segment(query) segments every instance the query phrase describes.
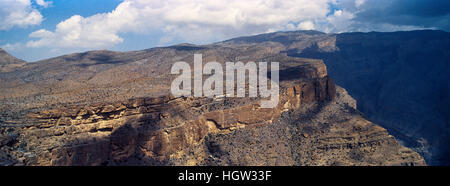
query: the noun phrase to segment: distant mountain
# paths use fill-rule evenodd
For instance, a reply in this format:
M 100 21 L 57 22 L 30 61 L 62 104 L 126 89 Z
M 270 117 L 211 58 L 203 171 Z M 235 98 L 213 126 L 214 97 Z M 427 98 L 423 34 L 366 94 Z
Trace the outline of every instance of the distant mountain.
M 280 32 L 233 39 L 224 42 L 224 44 L 277 43 L 283 45 L 285 50 L 281 52 L 294 57 L 304 57 L 318 59 L 323 59 L 328 68 L 330 75 L 335 78 L 337 84 L 344 87 L 358 101 L 358 107 L 370 120 L 379 124 L 386 128 L 406 145 L 414 148 L 422 154 L 431 165 L 450 165 L 450 33 L 442 31 L 423 30 L 417 31 L 383 33 L 379 32 L 361 33 L 326 34 L 313 31 Z
M 3 72 L 10 71 L 17 67 L 23 66 L 25 63 L 25 61 L 18 59 L 14 57 L 8 53 L 4 50 L 0 48 L 0 72 Z

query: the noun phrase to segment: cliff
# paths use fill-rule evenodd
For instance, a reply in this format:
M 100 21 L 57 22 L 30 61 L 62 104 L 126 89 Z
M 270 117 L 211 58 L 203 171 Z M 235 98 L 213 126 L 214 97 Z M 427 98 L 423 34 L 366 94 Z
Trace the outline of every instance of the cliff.
M 329 74 L 335 79 L 337 84 L 345 88 L 358 101 L 358 109 L 370 120 L 385 128 L 405 145 L 421 153 L 430 165 L 450 165 L 450 147 L 449 141 L 450 131 L 450 93 L 450 76 L 449 59 L 450 34 L 444 31 L 434 30 L 420 30 L 416 31 L 396 32 L 385 32 L 328 34 L 310 31 L 279 32 L 233 39 L 223 43 L 227 45 L 244 45 L 250 43 L 264 45 L 268 43 L 281 44 L 285 50 L 281 51 L 289 56 L 322 59 L 327 66 Z
M 105 51 L 96 51 L 78 54 L 73 54 L 26 65 L 10 73 L 0 73 L 2 113 L 1 120 L 0 164 L 5 165 L 425 165 L 423 158 L 415 152 L 402 146 L 384 129 L 366 120 L 356 109 L 356 102 L 328 76 L 326 68 L 322 61 L 302 58 L 292 58 L 280 53 L 281 45 L 273 43 L 268 45 L 252 45 L 226 46 L 221 44 L 200 46 L 183 45 L 124 53 Z M 185 61 L 192 64 L 194 53 L 202 53 L 205 61 L 275 61 L 280 62 L 280 102 L 275 108 L 260 108 L 259 98 L 174 98 L 169 91 L 171 81 L 174 77 L 169 74 L 171 63 L 178 61 Z

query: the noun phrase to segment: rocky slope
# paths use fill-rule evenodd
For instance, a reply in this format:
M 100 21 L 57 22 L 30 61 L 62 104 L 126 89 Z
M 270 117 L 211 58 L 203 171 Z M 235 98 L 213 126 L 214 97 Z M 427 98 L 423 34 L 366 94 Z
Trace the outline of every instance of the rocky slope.
M 11 71 L 18 67 L 25 65 L 25 61 L 18 59 L 12 56 L 1 48 L 0 49 L 0 72 L 6 72 Z
M 283 52 L 290 56 L 323 59 L 328 68 L 330 75 L 335 78 L 337 84 L 343 86 L 358 103 L 358 110 L 362 111 L 370 120 L 386 128 L 405 145 L 419 151 L 426 159 L 429 164 L 436 165 L 450 165 L 450 117 L 449 94 L 450 86 L 450 34 L 443 31 L 424 30 L 419 31 L 384 33 L 375 32 L 365 33 L 326 34 L 314 31 L 279 32 L 254 36 L 237 38 L 222 43 L 226 45 L 258 44 L 275 43 L 283 45 Z
M 221 43 L 201 46 L 183 45 L 131 52 L 96 51 L 63 56 L 35 63 L 26 64 L 13 70 L 0 73 L 0 114 L 0 165 L 7 165 L 425 165 L 423 158 L 415 152 L 402 146 L 384 129 L 366 120 L 355 108 L 356 102 L 341 88 L 335 86 L 322 61 L 302 58 L 293 58 L 280 53 L 286 48 L 276 41 L 263 44 L 241 44 L 233 45 Z M 194 52 L 204 54 L 204 62 L 215 61 L 222 63 L 229 61 L 280 61 L 280 81 L 281 94 L 278 106 L 271 109 L 259 108 L 259 98 L 174 98 L 169 94 L 170 82 L 176 77 L 169 74 L 171 66 L 175 61 L 186 61 L 192 65 Z

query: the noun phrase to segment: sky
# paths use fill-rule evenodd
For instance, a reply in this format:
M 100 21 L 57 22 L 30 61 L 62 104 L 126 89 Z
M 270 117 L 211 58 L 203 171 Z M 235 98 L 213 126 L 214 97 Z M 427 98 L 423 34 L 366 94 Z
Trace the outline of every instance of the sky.
M 434 29 L 450 31 L 450 0 L 445 0 L 0 0 L 0 47 L 19 58 L 31 62 L 58 56 L 69 53 L 98 50 L 131 51 L 183 43 L 204 44 L 229 39 L 235 37 L 279 31 L 300 30 L 316 30 L 329 33 L 381 31 L 385 32 L 426 29 Z

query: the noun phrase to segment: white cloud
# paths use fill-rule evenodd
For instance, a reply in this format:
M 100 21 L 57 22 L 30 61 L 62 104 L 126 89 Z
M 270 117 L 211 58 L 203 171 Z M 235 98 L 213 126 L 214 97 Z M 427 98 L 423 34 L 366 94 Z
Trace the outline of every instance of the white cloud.
M 346 31 L 354 29 L 352 27 L 354 24 L 353 18 L 356 16 L 354 14 L 345 10 L 336 10 L 333 14 L 328 16 L 325 21 L 321 26 L 321 30 L 326 32 L 337 33 Z
M 30 0 L 0 0 L 0 30 L 8 30 L 14 27 L 24 27 L 32 25 L 38 25 L 43 21 L 43 17 L 37 9 L 33 8 L 32 4 Z
M 42 6 L 46 8 L 52 4 L 54 2 L 50 1 L 38 0 L 36 0 L 36 4 L 39 4 L 37 5 Z
M 21 43 L 16 43 L 12 44 L 8 43 L 7 44 L 0 46 L 0 48 L 1 48 L 7 51 L 17 51 L 23 49 L 23 47 Z
M 365 0 L 355 0 L 355 6 L 358 7 L 359 7 L 365 3 Z
M 326 18 L 331 0 L 285 0 L 281 1 L 275 0 L 197 0 L 190 1 L 180 0 L 125 0 L 113 12 L 97 14 L 89 17 L 83 17 L 76 15 L 58 24 L 54 31 L 44 30 L 39 30 L 29 35 L 34 39 L 26 45 L 32 47 L 44 47 L 42 46 L 73 48 L 107 48 L 124 41 L 120 36 L 121 33 L 133 32 L 138 33 L 151 33 L 164 32 L 161 43 L 169 43 L 175 40 L 182 40 L 186 42 L 208 42 L 243 35 L 262 33 L 269 31 L 286 29 L 290 25 L 299 23 L 310 28 L 315 28 L 310 20 Z
M 34 32 L 29 35 L 32 38 L 38 38 L 38 40 L 28 42 L 27 45 L 29 47 L 34 47 L 49 46 L 69 48 L 95 48 L 107 46 L 119 43 L 124 40 L 118 36 L 115 29 L 111 29 L 115 25 L 107 25 L 109 24 L 97 20 L 102 19 L 101 15 L 87 18 L 84 18 L 78 15 L 75 15 L 70 18 L 58 24 L 55 31 L 53 32 L 43 29 Z
M 311 21 L 306 21 L 299 23 L 297 27 L 300 30 L 314 30 L 315 28 L 314 23 Z
M 59 23 L 54 30 L 39 30 L 30 34 L 32 40 L 27 43 L 27 47 L 42 47 L 76 49 L 105 49 L 123 42 L 122 33 L 142 33 L 160 36 L 160 45 L 171 44 L 178 42 L 208 43 L 238 36 L 263 33 L 282 30 L 311 29 L 327 32 L 335 32 L 358 31 L 365 27 L 372 31 L 376 25 L 366 25 L 355 20 L 358 13 L 368 6 L 366 0 L 285 0 L 281 1 L 276 0 L 165 0 L 124 0 L 112 12 L 101 13 L 88 17 L 75 15 Z M 386 24 L 379 27 L 390 28 Z M 329 7 L 333 4 L 333 10 Z

